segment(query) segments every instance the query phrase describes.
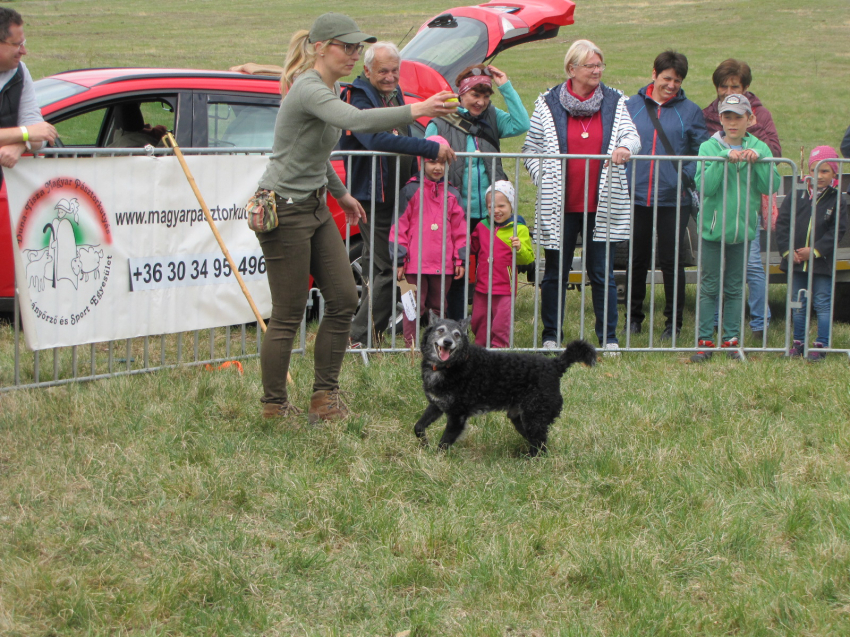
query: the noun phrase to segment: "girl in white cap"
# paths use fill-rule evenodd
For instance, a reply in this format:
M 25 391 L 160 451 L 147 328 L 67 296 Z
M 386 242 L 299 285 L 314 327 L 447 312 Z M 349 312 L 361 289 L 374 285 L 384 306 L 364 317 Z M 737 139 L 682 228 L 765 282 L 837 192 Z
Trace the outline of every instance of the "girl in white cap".
M 514 214 L 516 199 L 515 189 L 509 181 L 501 180 L 496 182 L 487 190 L 485 198 L 487 209 L 491 216 L 482 220 L 475 228 L 470 239 L 470 254 L 477 255 L 476 286 L 474 295 L 471 327 L 478 345 L 496 348 L 501 348 L 510 346 L 511 300 L 516 293 L 516 276 L 515 265 L 527 265 L 535 259 L 528 229 Z

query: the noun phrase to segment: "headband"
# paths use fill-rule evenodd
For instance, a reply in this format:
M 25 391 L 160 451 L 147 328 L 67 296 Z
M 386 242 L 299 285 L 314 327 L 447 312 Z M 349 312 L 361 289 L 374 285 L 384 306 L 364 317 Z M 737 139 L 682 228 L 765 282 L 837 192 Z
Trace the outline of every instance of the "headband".
M 474 87 L 478 85 L 484 85 L 488 87 L 492 87 L 492 78 L 486 75 L 470 75 L 460 81 L 458 91 L 459 96 L 464 94 L 469 91 Z

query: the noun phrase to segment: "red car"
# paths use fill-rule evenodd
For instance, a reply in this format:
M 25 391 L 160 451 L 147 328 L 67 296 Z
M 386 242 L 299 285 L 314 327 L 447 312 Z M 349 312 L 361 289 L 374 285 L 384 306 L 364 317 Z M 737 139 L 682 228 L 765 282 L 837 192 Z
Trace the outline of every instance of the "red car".
M 174 132 L 178 144 L 185 148 L 271 148 L 273 140 L 274 123 L 280 100 L 278 78 L 224 72 L 178 69 L 117 68 L 68 71 L 34 82 L 43 117 L 58 128 L 63 147 L 104 148 L 113 144 L 119 105 L 138 103 L 146 123 L 163 126 Z M 574 3 L 567 0 L 526 0 L 505 3 L 493 2 L 481 5 L 455 8 L 426 22 L 403 50 L 400 83 L 410 103 L 439 91 L 453 88 L 450 82 L 464 67 L 491 59 L 504 49 L 526 42 L 556 37 L 559 27 L 573 23 Z M 0 192 L 0 312 L 12 311 L 14 288 L 12 245 L 5 184 Z M 344 237 L 344 217 L 334 201 L 328 202 Z M 352 256 L 359 253 L 357 230 L 353 228 Z M 337 171 L 345 181 L 343 161 L 335 161 Z M 428 121 L 421 121 L 420 135 Z

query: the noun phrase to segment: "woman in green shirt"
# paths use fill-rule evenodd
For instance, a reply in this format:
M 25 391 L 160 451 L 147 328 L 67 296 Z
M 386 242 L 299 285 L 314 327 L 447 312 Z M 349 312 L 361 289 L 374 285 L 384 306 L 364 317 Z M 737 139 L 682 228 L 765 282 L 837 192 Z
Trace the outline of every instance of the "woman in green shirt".
M 272 314 L 260 352 L 264 391 L 263 416 L 271 418 L 292 416 L 303 412 L 288 401 L 286 380 L 292 346 L 306 304 L 309 278 L 311 274 L 325 299 L 325 312 L 315 339 L 315 377 L 308 415 L 310 423 L 344 418 L 350 413 L 340 398 L 338 379 L 357 302 L 356 288 L 345 248 L 325 200 L 327 190 L 336 198 L 350 224 L 355 225 L 367 217 L 360 203 L 349 194 L 329 160 L 342 131 L 379 132 L 407 125 L 420 117 L 435 117 L 453 112 L 457 102 L 445 102 L 455 95 L 444 91 L 418 104 L 362 111 L 341 101 L 338 80 L 351 73 L 363 49 L 363 42 L 376 42 L 376 38 L 362 33 L 352 19 L 337 12 L 320 15 L 309 31 L 299 31 L 292 37 L 281 79 L 283 98 L 276 121 L 273 151 L 267 168 L 258 186 L 275 192 L 279 224 L 273 231 L 257 234 L 265 257 L 272 300 Z

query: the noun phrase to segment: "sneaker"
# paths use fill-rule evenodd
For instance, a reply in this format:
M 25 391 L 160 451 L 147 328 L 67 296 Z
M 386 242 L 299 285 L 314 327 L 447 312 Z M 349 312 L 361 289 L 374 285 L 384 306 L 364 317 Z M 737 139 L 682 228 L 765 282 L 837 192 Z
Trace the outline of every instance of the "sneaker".
M 610 357 L 617 357 L 621 356 L 619 345 L 618 343 L 612 343 L 610 342 L 605 345 L 604 349 L 603 356 Z
M 690 361 L 694 363 L 699 363 L 707 361 L 711 359 L 713 352 L 709 350 L 712 349 L 716 346 L 710 339 L 698 340 L 698 348 L 707 348 L 699 351 L 690 357 Z
M 739 346 L 738 338 L 733 338 L 729 340 L 722 342 L 721 347 L 723 348 L 732 349 L 733 351 L 727 352 L 727 358 L 734 360 L 742 360 L 743 357 L 739 351 L 736 351 Z
M 311 424 L 316 424 L 320 421 L 336 421 L 345 419 L 351 414 L 346 404 L 342 401 L 339 388 L 333 390 L 322 390 L 314 392 L 311 397 L 310 406 L 308 412 L 308 419 Z
M 542 346 L 544 350 L 558 350 L 559 348 L 557 342 L 552 340 L 545 340 Z
M 752 330 L 752 334 L 754 341 L 756 341 L 760 343 L 763 342 L 764 331 L 762 330 Z
M 672 340 L 673 334 L 673 326 L 667 326 L 663 331 L 660 337 L 661 341 Z M 681 327 L 675 329 L 675 333 L 677 338 L 679 337 L 681 332 Z
M 825 348 L 825 345 L 821 343 L 815 342 L 809 350 L 807 358 L 810 362 L 821 362 L 826 358 L 826 353 L 817 351 L 819 349 Z
M 787 357 L 794 358 L 798 358 L 803 356 L 804 347 L 803 342 L 798 340 L 794 340 L 793 344 L 786 355 Z
M 353 349 L 353 350 L 365 348 L 365 344 L 361 342 L 354 340 L 350 338 L 349 341 L 349 349 Z
M 629 326 L 629 333 L 632 334 L 640 334 L 642 331 L 642 324 L 637 322 L 632 322 Z
M 262 415 L 263 418 L 288 418 L 298 416 L 303 414 L 303 410 L 288 402 L 282 403 L 264 403 Z

